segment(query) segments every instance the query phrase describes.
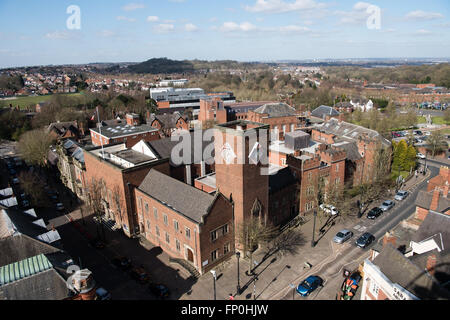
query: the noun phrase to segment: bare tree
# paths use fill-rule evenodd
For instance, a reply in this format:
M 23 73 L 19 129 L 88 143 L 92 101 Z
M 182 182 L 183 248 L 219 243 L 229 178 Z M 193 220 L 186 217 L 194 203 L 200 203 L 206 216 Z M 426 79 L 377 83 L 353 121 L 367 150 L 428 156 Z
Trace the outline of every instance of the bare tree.
M 23 191 L 30 196 L 32 201 L 33 205 L 40 207 L 45 207 L 48 203 L 48 199 L 43 188 L 44 182 L 39 175 L 33 172 L 26 171 L 22 171 L 18 175 Z
M 250 261 L 249 268 L 249 272 L 251 272 L 253 264 L 253 252 L 257 249 L 260 244 L 267 242 L 274 238 L 276 234 L 277 228 L 270 225 L 266 225 L 262 224 L 260 220 L 252 215 L 248 219 L 237 226 L 237 234 L 239 243 L 243 246 L 244 254 L 249 257 Z
M 112 191 L 112 200 L 114 204 L 115 208 L 115 211 L 119 214 L 120 220 L 120 226 L 122 226 L 122 212 L 125 205 L 124 199 L 123 198 L 120 192 L 120 189 L 118 185 L 115 185 Z
M 94 214 L 99 220 L 98 222 L 100 223 L 102 231 L 103 239 L 105 239 L 105 234 L 102 222 L 101 221 L 102 216 L 104 213 L 103 197 L 104 193 L 104 183 L 103 179 L 98 179 L 93 178 L 88 184 L 88 190 L 87 194 L 88 198 L 87 206 Z M 97 231 L 99 238 L 100 234 L 97 227 Z
M 446 148 L 447 144 L 444 135 L 440 130 L 436 130 L 438 131 L 433 131 L 427 140 L 427 149 L 431 151 L 433 157 L 435 156 L 436 152 L 440 152 Z

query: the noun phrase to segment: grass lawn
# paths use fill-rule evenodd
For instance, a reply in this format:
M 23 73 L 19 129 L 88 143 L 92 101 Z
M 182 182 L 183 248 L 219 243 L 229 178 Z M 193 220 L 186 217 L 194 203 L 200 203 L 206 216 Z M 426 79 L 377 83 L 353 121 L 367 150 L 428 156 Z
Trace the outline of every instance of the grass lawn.
M 0 99 L 0 106 L 9 106 L 9 104 L 12 104 L 15 108 L 15 106 L 19 105 L 21 109 L 27 108 L 27 107 L 31 105 L 34 106 L 38 103 L 43 102 L 45 102 L 51 99 L 52 95 L 46 95 L 42 96 L 28 96 L 18 97 L 14 99 Z M 72 97 L 80 97 L 84 94 L 80 93 L 70 93 L 68 94 L 63 94 L 61 95 Z
M 443 125 L 449 125 L 450 123 L 449 121 L 445 121 L 444 118 L 445 117 L 439 116 L 434 116 L 436 117 L 432 117 L 432 124 Z M 417 117 L 418 121 L 418 124 L 426 123 L 426 118 L 423 116 L 419 116 Z

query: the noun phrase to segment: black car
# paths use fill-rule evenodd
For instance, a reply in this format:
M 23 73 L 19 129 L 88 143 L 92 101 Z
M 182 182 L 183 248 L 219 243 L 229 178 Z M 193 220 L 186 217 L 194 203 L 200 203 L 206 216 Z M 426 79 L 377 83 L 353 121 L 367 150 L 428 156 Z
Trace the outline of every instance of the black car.
M 383 210 L 382 209 L 378 207 L 373 207 L 375 208 L 372 208 L 369 212 L 367 216 L 368 219 L 375 219 L 380 216 L 383 212 Z
M 113 264 L 123 270 L 128 270 L 130 267 L 131 269 L 131 261 L 129 258 L 125 257 L 117 257 L 119 258 L 115 258 L 112 260 Z
M 356 245 L 361 248 L 365 248 L 372 243 L 375 239 L 375 237 L 370 233 L 367 232 L 362 235 L 356 241 Z
M 151 293 L 157 297 L 162 299 L 166 298 L 170 295 L 170 291 L 169 290 L 165 285 L 156 283 L 150 283 L 148 288 Z
M 149 276 L 148 274 L 143 267 L 133 267 L 130 272 L 131 277 L 137 281 L 143 284 L 148 282 L 149 280 Z

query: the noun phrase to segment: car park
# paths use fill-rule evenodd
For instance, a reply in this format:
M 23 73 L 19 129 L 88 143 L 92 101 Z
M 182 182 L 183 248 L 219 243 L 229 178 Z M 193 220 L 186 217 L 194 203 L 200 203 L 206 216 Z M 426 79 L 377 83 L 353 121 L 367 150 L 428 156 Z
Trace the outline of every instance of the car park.
M 131 269 L 131 259 L 130 259 L 126 257 L 117 257 L 112 260 L 113 264 L 123 270 L 128 270 L 130 267 Z
M 158 283 L 150 283 L 148 287 L 148 289 L 152 294 L 161 299 L 167 298 L 170 294 L 170 290 L 165 285 Z
M 133 267 L 130 272 L 131 277 L 137 281 L 143 284 L 148 282 L 149 280 L 149 276 L 145 269 L 141 267 Z
M 383 212 L 383 210 L 382 209 L 378 207 L 373 207 L 368 213 L 367 218 L 373 220 L 380 216 Z
M 321 204 L 319 207 L 325 212 L 332 215 L 337 215 L 339 212 L 334 206 L 325 204 Z
M 298 285 L 296 290 L 299 295 L 303 296 L 307 296 L 313 292 L 316 289 L 323 284 L 323 280 L 320 277 L 316 276 L 309 276 Z
M 384 201 L 380 207 L 383 211 L 387 211 L 394 207 L 395 206 L 395 202 L 391 200 L 387 200 L 385 201 Z
M 367 233 L 362 234 L 355 242 L 357 246 L 361 248 L 365 248 L 372 243 L 375 239 L 375 238 L 371 233 L 365 232 Z
M 334 242 L 337 243 L 343 243 L 349 239 L 353 236 L 353 232 L 345 229 L 338 232 L 333 239 Z
M 408 193 L 409 192 L 401 190 L 397 192 L 394 198 L 395 200 L 400 201 L 404 200 L 407 197 Z

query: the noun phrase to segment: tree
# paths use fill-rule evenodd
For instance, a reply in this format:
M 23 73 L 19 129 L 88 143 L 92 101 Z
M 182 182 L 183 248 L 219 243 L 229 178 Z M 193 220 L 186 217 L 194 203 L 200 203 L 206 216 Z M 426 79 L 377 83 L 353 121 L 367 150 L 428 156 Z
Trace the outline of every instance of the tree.
M 410 144 L 407 149 L 407 166 L 406 171 L 411 171 L 411 169 L 415 169 L 417 160 L 417 153 L 415 147 L 411 144 Z
M 433 131 L 427 140 L 427 146 L 426 148 L 432 152 L 432 157 L 434 157 L 437 151 L 438 152 L 443 151 L 447 145 L 444 135 L 440 130 L 436 130 L 438 131 Z
M 103 179 L 97 179 L 93 178 L 89 183 L 88 181 L 87 192 L 87 197 L 88 199 L 87 206 L 94 214 L 99 220 L 99 225 L 100 223 L 103 239 L 105 241 L 105 232 L 102 224 L 100 220 L 104 214 L 103 197 L 105 188 L 105 184 Z M 99 237 L 101 237 L 97 225 L 97 233 Z
M 40 167 L 45 167 L 47 164 L 47 159 L 50 145 L 55 141 L 48 133 L 45 129 L 38 129 L 24 133 L 19 140 L 18 147 L 22 157 L 25 161 L 33 165 L 36 165 Z
M 34 206 L 40 207 L 44 207 L 48 204 L 48 200 L 45 192 L 42 187 L 44 182 L 39 175 L 34 172 L 26 171 L 22 171 L 18 175 L 23 191 L 31 197 L 31 201 Z
M 257 218 L 252 215 L 242 223 L 237 225 L 237 230 L 238 240 L 241 245 L 243 245 L 244 254 L 250 257 L 249 272 L 250 273 L 253 267 L 253 253 L 258 247 L 261 243 L 267 242 L 274 238 L 277 229 L 269 224 L 265 225 Z

